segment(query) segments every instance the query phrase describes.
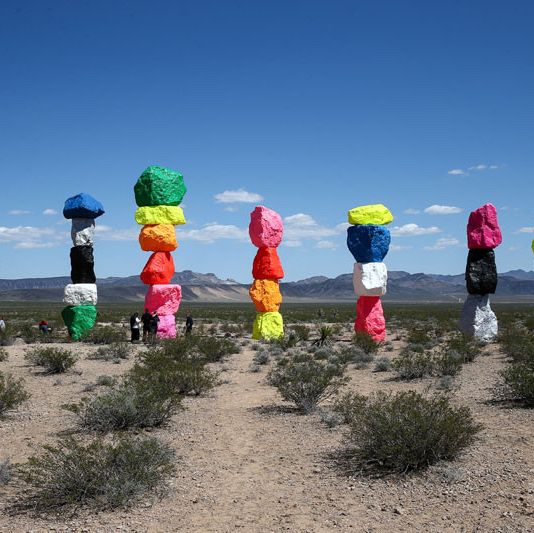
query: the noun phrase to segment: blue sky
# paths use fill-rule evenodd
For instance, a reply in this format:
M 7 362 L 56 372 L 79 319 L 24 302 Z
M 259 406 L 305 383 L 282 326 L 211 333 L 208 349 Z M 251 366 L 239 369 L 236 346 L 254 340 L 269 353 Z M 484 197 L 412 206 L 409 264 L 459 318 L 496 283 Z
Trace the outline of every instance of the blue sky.
M 386 259 L 389 269 L 415 272 L 456 273 L 463 271 L 466 257 L 465 228 L 469 211 L 489 201 L 497 206 L 505 240 L 496 255 L 500 271 L 534 266 L 530 244 L 534 234 L 534 32 L 534 3 L 526 0 L 449 2 L 407 1 L 128 1 L 3 1 L 0 5 L 0 55 L 2 79 L 0 86 L 0 278 L 69 275 L 69 225 L 60 214 L 65 198 L 84 191 L 102 201 L 107 213 L 96 221 L 100 229 L 94 249 L 98 277 L 138 274 L 149 256 L 138 247 L 133 184 L 146 166 L 156 164 L 182 171 L 189 189 L 184 202 L 188 224 L 178 229 L 179 248 L 175 253 L 175 266 L 249 282 L 255 250 L 246 234 L 250 212 L 258 202 L 273 208 L 286 219 L 285 240 L 279 251 L 289 281 L 320 274 L 332 276 L 351 271 L 353 260 L 345 245 L 346 211 L 354 206 L 382 202 L 394 213 L 392 248 Z

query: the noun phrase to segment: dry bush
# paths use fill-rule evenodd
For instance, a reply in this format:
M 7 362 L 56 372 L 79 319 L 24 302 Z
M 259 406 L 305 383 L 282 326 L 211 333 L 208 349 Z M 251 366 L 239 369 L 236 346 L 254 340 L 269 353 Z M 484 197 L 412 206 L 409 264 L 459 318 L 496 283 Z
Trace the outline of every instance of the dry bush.
M 69 369 L 74 366 L 77 360 L 77 356 L 70 350 L 53 347 L 37 347 L 26 352 L 25 358 L 30 364 L 43 367 L 46 373 L 50 374 L 61 373 L 65 372 Z
M 30 396 L 24 388 L 24 381 L 22 378 L 18 379 L 9 374 L 4 374 L 0 371 L 0 417 L 1 417 L 10 410 L 14 409 L 24 402 L 29 399 Z

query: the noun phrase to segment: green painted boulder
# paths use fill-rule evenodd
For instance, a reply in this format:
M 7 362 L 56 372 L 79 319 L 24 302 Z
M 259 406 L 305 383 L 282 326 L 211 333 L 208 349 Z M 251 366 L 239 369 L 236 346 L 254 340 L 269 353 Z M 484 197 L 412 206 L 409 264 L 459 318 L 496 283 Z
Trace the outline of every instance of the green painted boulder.
M 181 174 L 170 169 L 157 166 L 149 166 L 142 174 L 137 181 L 134 187 L 136 202 L 139 207 L 164 205 L 171 206 L 176 206 L 180 204 L 187 190 Z
M 92 329 L 96 321 L 97 311 L 95 306 L 91 305 L 83 305 L 79 306 L 71 306 L 65 307 L 62 311 L 62 317 L 65 324 L 68 329 L 70 337 L 74 340 L 79 340 L 84 333 Z
M 252 338 L 256 340 L 265 339 L 277 339 L 283 337 L 284 333 L 283 320 L 282 315 L 278 312 L 265 312 L 263 313 L 257 313 L 253 328 L 253 333 Z

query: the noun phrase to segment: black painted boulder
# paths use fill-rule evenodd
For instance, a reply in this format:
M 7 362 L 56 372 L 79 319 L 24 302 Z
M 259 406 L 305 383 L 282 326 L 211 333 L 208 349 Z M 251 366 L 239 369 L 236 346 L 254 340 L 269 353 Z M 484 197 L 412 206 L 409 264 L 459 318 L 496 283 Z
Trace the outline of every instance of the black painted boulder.
M 96 277 L 94 271 L 94 266 L 93 247 L 88 245 L 86 246 L 78 246 L 72 247 L 70 251 L 71 269 L 71 278 L 73 283 L 96 283 Z
M 470 249 L 468 255 L 465 275 L 467 290 L 469 294 L 475 294 L 482 295 L 495 293 L 497 285 L 497 270 L 495 260 L 495 255 L 493 249 Z

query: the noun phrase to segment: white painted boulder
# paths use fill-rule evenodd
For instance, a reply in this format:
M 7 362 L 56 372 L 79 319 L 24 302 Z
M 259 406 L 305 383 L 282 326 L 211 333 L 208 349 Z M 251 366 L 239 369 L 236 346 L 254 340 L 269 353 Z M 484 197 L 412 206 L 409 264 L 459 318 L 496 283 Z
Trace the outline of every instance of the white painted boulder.
M 72 218 L 71 234 L 71 238 L 74 246 L 93 245 L 94 239 L 95 228 L 95 224 L 94 219 L 88 218 Z
M 88 283 L 80 283 L 78 284 L 69 284 L 65 286 L 63 302 L 69 306 L 92 305 L 97 305 L 97 288 L 96 284 Z
M 382 262 L 357 263 L 354 264 L 353 279 L 353 283 L 355 294 L 358 296 L 381 296 L 385 295 L 387 286 L 387 266 Z
M 461 331 L 482 343 L 489 343 L 496 339 L 498 332 L 498 322 L 495 314 L 490 307 L 489 295 L 468 294 L 467 298 L 462 309 L 460 320 L 460 327 Z

